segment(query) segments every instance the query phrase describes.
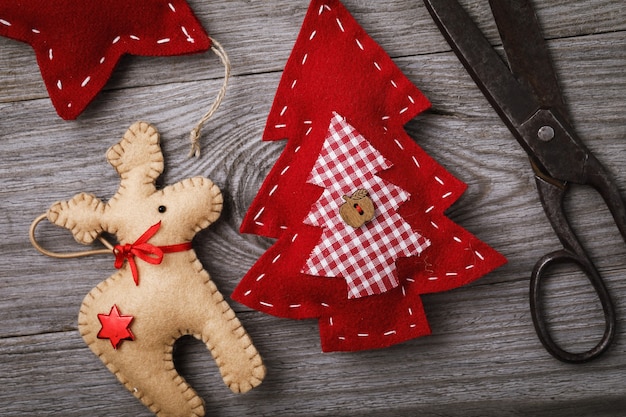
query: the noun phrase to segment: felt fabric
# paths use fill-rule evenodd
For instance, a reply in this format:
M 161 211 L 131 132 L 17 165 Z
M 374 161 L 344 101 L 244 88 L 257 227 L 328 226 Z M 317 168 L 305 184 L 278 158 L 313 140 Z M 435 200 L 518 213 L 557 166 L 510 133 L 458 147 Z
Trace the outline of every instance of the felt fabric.
M 363 30 L 340 2 L 335 0 L 312 0 L 293 50 L 285 67 L 264 132 L 264 140 L 288 139 L 285 149 L 265 180 L 242 222 L 241 231 L 278 239 L 245 275 L 233 293 L 233 299 L 255 309 L 275 316 L 299 319 L 316 318 L 319 322 L 322 351 L 347 351 L 385 347 L 431 333 L 419 295 L 453 289 L 473 281 L 506 262 L 504 257 L 445 216 L 444 211 L 465 192 L 466 186 L 425 153 L 404 131 L 403 125 L 430 106 L 429 102 L 399 69 L 379 45 Z M 363 185 L 376 203 L 377 219 L 390 218 L 389 226 L 375 237 L 362 230 L 355 233 L 372 240 L 387 240 L 395 244 L 381 246 L 386 252 L 379 258 L 369 241 L 363 241 L 360 254 L 324 243 L 331 239 L 351 245 L 355 228 L 343 227 L 337 211 L 341 194 L 353 192 Z M 350 265 L 367 258 L 392 260 L 377 267 L 379 276 L 360 277 L 361 270 L 352 272 Z M 336 140 L 337 130 L 343 130 L 349 137 L 341 151 L 328 158 L 329 143 Z M 374 161 L 366 170 L 353 168 L 364 148 L 374 155 Z M 336 269 L 321 265 L 321 257 L 338 265 Z M 326 167 L 321 173 L 318 169 L 322 158 Z M 398 249 L 396 244 L 405 245 L 411 249 Z M 324 172 L 339 172 L 326 178 Z
M 224 200 L 219 189 L 211 180 L 201 177 L 189 178 L 161 189 L 155 187 L 156 178 L 163 172 L 164 164 L 157 130 L 147 123 L 139 122 L 131 126 L 120 142 L 108 151 L 107 158 L 121 176 L 119 191 L 106 203 L 87 193 L 81 193 L 69 200 L 53 204 L 46 215 L 50 221 L 71 231 L 78 242 L 86 244 L 93 242 L 103 231 L 115 234 L 120 242 L 115 248 L 115 263 L 119 270 L 92 290 L 85 298 L 81 306 L 78 321 L 79 331 L 90 348 L 129 391 L 158 416 L 204 416 L 203 401 L 175 370 L 172 355 L 175 340 L 188 333 L 205 342 L 217 363 L 224 381 L 233 392 L 245 392 L 260 384 L 265 374 L 264 365 L 250 338 L 198 259 L 190 243 L 197 232 L 207 227 L 219 217 Z
M 51 99 L 59 115 L 65 119 L 75 119 L 94 98 L 107 82 L 122 54 L 152 56 L 165 56 L 186 54 L 209 50 L 211 41 L 185 0 L 151 0 L 136 2 L 121 0 L 82 1 L 68 0 L 47 1 L 43 0 L 13 1 L 1 0 L 0 5 L 0 35 L 30 44 L 35 52 L 42 76 Z

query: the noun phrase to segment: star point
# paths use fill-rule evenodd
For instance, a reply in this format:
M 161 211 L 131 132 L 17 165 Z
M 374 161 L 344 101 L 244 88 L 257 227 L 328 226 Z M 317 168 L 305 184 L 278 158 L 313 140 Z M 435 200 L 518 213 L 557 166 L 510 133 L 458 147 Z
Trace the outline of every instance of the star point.
M 0 1 L 0 35 L 30 44 L 35 52 L 42 76 L 51 99 L 59 115 L 65 119 L 76 119 L 105 85 L 122 55 L 165 56 L 188 54 L 209 50 L 210 39 L 185 0 L 151 0 L 140 2 L 129 2 L 125 0 L 105 0 L 97 2 L 77 2 L 73 0 L 60 0 L 53 2 L 38 0 Z

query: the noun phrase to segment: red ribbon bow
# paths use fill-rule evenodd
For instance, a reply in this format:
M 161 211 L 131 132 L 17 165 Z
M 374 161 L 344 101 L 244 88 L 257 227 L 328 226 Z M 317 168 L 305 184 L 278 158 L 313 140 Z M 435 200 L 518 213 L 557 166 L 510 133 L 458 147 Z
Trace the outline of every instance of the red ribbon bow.
M 175 245 L 161 246 L 154 246 L 147 241 L 154 236 L 161 226 L 161 222 L 159 222 L 152 226 L 132 244 L 116 245 L 114 248 L 115 260 L 114 267 L 120 269 L 123 265 L 125 260 L 128 260 L 135 284 L 139 285 L 138 281 L 139 277 L 135 257 L 137 257 L 150 264 L 157 265 L 162 262 L 164 254 L 189 250 L 192 248 L 191 242 L 187 242 Z

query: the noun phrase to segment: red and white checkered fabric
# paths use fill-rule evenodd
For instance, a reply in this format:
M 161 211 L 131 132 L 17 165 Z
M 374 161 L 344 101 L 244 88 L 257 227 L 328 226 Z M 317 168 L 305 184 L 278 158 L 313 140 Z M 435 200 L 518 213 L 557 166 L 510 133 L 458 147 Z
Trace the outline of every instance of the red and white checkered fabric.
M 418 256 L 431 242 L 412 229 L 396 211 L 399 206 L 410 198 L 410 194 L 393 184 L 384 181 L 375 174 L 393 166 L 370 143 L 339 115 L 335 113 L 331 121 L 325 142 L 307 182 L 320 186 L 325 189 L 319 200 L 313 206 L 303 223 L 324 228 L 321 239 L 312 251 L 302 270 L 306 274 L 330 277 L 344 277 L 348 286 L 348 299 L 383 293 L 399 285 L 395 261 L 399 257 Z M 376 210 L 374 218 L 357 229 L 347 225 L 340 216 L 339 209 L 344 202 L 342 196 L 351 194 L 360 189 L 367 190 Z

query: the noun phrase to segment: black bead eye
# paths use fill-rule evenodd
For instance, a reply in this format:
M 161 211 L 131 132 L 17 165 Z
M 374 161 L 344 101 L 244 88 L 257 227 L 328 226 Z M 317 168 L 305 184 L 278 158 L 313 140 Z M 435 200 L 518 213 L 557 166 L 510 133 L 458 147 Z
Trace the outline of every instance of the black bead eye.
M 162 205 L 158 207 L 159 214 L 160 213 L 162 213 L 166 212 L 166 207 Z

